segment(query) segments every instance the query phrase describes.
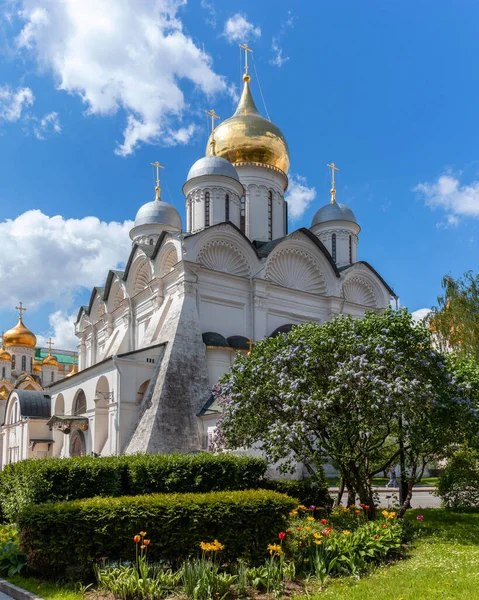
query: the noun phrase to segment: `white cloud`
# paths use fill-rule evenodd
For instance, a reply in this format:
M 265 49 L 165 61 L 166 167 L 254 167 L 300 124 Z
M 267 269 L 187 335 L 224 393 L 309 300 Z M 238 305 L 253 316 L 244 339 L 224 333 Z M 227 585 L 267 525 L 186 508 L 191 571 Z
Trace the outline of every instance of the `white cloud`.
M 140 143 L 175 143 L 177 136 L 170 134 L 174 129 L 187 130 L 190 124 L 183 121 L 187 103 L 180 85 L 182 80 L 187 80 L 204 93 L 208 95 L 226 91 L 225 79 L 213 71 L 209 55 L 197 46 L 189 36 L 184 33 L 176 12 L 187 0 L 136 0 L 132 2 L 119 2 L 115 0 L 64 0 L 58 3 L 47 0 L 21 0 L 23 27 L 17 39 L 19 48 L 32 54 L 44 70 L 53 71 L 58 89 L 80 96 L 87 108 L 87 114 L 112 115 L 123 109 L 127 117 L 124 139 L 116 148 L 117 153 L 124 156 L 132 153 Z
M 289 217 L 293 220 L 300 218 L 305 212 L 311 203 L 316 197 L 316 191 L 314 187 L 308 187 L 307 184 L 306 178 L 298 175 L 291 175 L 289 178 L 289 186 L 286 198 L 288 205 L 288 211 Z
M 422 321 L 431 313 L 431 309 L 427 308 L 423 308 L 415 311 L 411 313 L 411 315 L 415 323 Z
M 283 64 L 289 60 L 289 56 L 283 56 L 283 50 L 280 46 L 276 38 L 273 38 L 272 43 L 272 49 L 275 54 L 274 58 L 269 62 L 275 66 L 282 67 Z
M 201 7 L 207 11 L 208 15 L 206 19 L 206 23 L 210 25 L 211 27 L 216 28 L 217 23 L 216 16 L 216 11 L 212 3 L 207 1 L 208 0 L 201 0 L 201 4 L 200 2 Z
M 479 182 L 475 181 L 468 185 L 462 185 L 457 177 L 449 174 L 444 174 L 439 177 L 437 181 L 432 183 L 420 183 L 414 189 L 417 193 L 421 194 L 427 205 L 434 209 L 440 208 L 446 211 L 446 226 L 457 226 L 461 218 L 466 217 L 479 217 Z
M 38 346 L 45 347 L 47 342 L 51 336 L 55 349 L 77 350 L 78 339 L 75 335 L 75 329 L 76 313 L 69 315 L 64 311 L 58 310 L 51 314 L 49 318 L 50 331 L 44 335 L 37 335 L 37 342 Z
M 0 87 L 0 120 L 9 121 L 11 122 L 19 120 L 24 109 L 30 106 L 34 103 L 34 96 L 31 89 L 26 87 L 19 87 L 15 90 L 12 90 L 10 86 L 6 85 Z
M 131 246 L 128 233 L 132 226 L 132 221 L 103 223 L 95 217 L 86 217 L 82 219 L 66 219 L 61 216 L 50 217 L 37 210 L 29 210 L 15 219 L 0 222 L 0 246 L 2 250 L 2 258 L 0 262 L 0 308 L 11 308 L 13 303 L 22 300 L 34 308 L 45 302 L 52 302 L 58 307 L 68 307 L 72 304 L 77 292 L 104 283 L 109 268 L 114 268 L 127 259 Z
M 59 134 L 61 131 L 61 127 L 58 115 L 55 111 L 47 114 L 42 118 L 33 126 L 33 130 L 36 137 L 40 140 L 44 140 L 48 136 L 54 134 Z
M 239 13 L 237 13 L 226 21 L 223 34 L 230 43 L 237 42 L 246 42 L 254 38 L 259 38 L 261 35 L 261 30 L 259 26 L 255 27 L 252 23 L 248 21 L 246 17 Z

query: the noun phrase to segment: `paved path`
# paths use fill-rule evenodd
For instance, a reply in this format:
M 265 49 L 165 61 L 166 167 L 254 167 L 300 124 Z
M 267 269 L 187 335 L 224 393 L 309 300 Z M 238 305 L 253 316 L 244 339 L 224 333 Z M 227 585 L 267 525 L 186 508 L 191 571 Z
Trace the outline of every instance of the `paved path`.
M 10 596 L 2 592 L 0 592 L 0 600 L 12 600 L 14 599 Z
M 411 504 L 412 508 L 439 508 L 441 505 L 441 500 L 439 497 L 432 495 L 436 488 L 430 487 L 418 487 L 414 489 Z M 379 497 L 379 503 L 381 507 L 389 507 L 394 504 L 398 505 L 398 498 L 399 494 L 397 489 L 379 488 L 374 488 Z M 339 488 L 329 488 L 331 495 L 335 498 Z M 347 500 L 347 493 L 344 493 L 342 500 L 343 504 L 346 504 Z

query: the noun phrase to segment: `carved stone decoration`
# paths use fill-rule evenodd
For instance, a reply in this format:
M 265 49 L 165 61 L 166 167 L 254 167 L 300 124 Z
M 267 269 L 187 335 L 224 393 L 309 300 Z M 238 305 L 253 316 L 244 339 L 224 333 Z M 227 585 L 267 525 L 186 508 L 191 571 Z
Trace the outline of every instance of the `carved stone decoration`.
M 174 267 L 178 261 L 178 255 L 176 249 L 172 248 L 168 253 L 165 258 L 164 260 L 163 267 L 161 275 L 164 275 L 172 271 Z
M 115 310 L 120 307 L 125 297 L 122 289 L 119 285 L 118 287 L 114 298 L 113 306 L 113 310 Z
M 146 288 L 150 280 L 150 275 L 149 270 L 145 262 L 138 270 L 136 275 L 134 287 L 134 295 L 139 293 Z
M 267 268 L 266 274 L 266 278 L 284 287 L 310 293 L 325 295 L 327 294 L 327 286 L 320 269 L 320 265 L 307 253 L 298 249 L 290 249 L 286 248 L 273 255 Z
M 206 244 L 200 251 L 198 255 L 198 262 L 205 267 L 210 269 L 244 277 L 249 275 L 250 271 L 247 260 L 239 249 L 228 242 L 219 240 Z
M 367 282 L 360 278 L 350 277 L 343 285 L 343 293 L 346 300 L 356 304 L 371 307 L 377 307 L 376 297 L 373 288 Z

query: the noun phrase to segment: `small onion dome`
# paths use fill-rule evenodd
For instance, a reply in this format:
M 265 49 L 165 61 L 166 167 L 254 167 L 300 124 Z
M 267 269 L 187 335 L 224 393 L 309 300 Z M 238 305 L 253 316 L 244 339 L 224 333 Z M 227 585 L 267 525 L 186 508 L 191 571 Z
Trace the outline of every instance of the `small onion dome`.
M 33 367 L 33 372 L 41 372 L 41 363 L 39 361 L 35 361 Z
M 182 227 L 181 217 L 176 209 L 171 205 L 160 200 L 154 200 L 141 206 L 136 215 L 134 225 L 135 228 L 142 225 L 159 224 L 175 230 L 181 231 Z
M 5 350 L 5 349 L 2 344 L 2 348 L 0 350 L 0 361 L 7 361 L 11 362 L 12 360 L 12 358 L 9 352 Z
M 229 344 L 225 337 L 218 333 L 214 332 L 207 332 L 202 334 L 203 343 L 208 346 L 223 347 L 229 347 Z
M 42 361 L 42 366 L 49 366 L 58 367 L 58 361 L 56 357 L 50 354 L 49 353 Z
M 17 346 L 31 348 L 35 348 L 36 344 L 36 336 L 27 328 L 24 326 L 21 316 L 16 326 L 8 331 L 4 335 L 4 341 L 5 347 Z
M 331 202 L 319 209 L 313 217 L 311 225 L 312 226 L 331 221 L 349 221 L 355 223 L 357 223 L 354 213 L 348 206 L 334 202 Z
M 285 334 L 289 333 L 294 326 L 294 324 L 285 324 L 275 329 L 269 337 L 273 338 L 276 337 L 281 334 Z
M 250 350 L 249 339 L 246 337 L 238 335 L 234 335 L 236 336 L 231 336 L 227 338 L 227 340 L 230 346 L 235 349 L 242 350 Z
M 74 364 L 71 370 L 66 376 L 66 377 L 70 377 L 78 373 L 78 368 L 77 364 Z
M 234 166 L 227 159 L 217 156 L 205 156 L 196 161 L 190 169 L 187 177 L 187 181 L 202 176 L 222 176 L 232 178 L 239 182 L 240 181 L 239 176 Z

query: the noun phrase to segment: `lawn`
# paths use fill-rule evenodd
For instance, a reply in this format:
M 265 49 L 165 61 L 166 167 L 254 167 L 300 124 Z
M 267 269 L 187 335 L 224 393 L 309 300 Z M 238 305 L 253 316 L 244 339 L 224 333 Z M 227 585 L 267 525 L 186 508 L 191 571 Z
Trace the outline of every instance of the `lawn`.
M 308 598 L 308 600 L 325 600 L 329 599 L 348 600 L 425 600 L 448 599 L 468 600 L 479 599 L 479 512 L 460 513 L 437 509 L 426 509 L 419 511 L 410 511 L 407 517 L 419 525 L 419 532 L 415 539 L 408 557 L 394 564 L 376 569 L 374 573 L 360 580 L 346 579 L 332 581 L 324 591 Z M 424 520 L 419 524 L 415 517 L 420 513 L 424 515 Z
M 29 591 L 46 600 L 84 600 L 84 595 L 72 585 L 62 585 L 55 583 L 42 581 L 32 577 L 26 577 L 18 575 L 7 579 L 8 581 L 19 587 Z

